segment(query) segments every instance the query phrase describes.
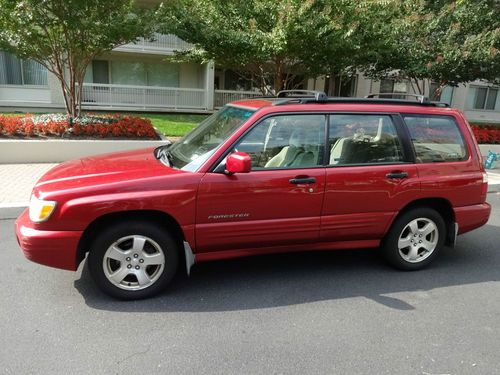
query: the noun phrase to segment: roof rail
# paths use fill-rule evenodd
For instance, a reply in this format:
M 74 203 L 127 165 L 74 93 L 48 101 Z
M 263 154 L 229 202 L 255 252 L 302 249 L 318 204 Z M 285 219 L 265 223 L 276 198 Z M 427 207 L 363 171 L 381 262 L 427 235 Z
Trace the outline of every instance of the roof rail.
M 295 98 L 314 97 L 314 99 L 318 102 L 323 102 L 327 100 L 328 99 L 327 95 L 323 92 L 322 91 L 308 90 L 282 90 L 277 93 L 276 97 L 279 98 Z
M 322 91 L 310 90 L 282 90 L 277 93 L 275 97 L 280 98 L 301 99 L 308 98 L 314 98 L 314 101 L 318 103 L 324 103 L 328 100 L 328 96 Z
M 404 96 L 405 97 L 412 97 L 416 98 L 418 102 L 422 103 L 430 103 L 430 101 L 428 97 L 423 95 L 418 94 L 414 94 L 396 93 L 392 92 L 394 93 L 373 93 L 366 96 L 364 97 L 367 98 L 374 98 L 379 97 L 377 98 L 394 99 L 399 99 L 398 97 Z M 396 98 L 393 97 L 396 96 Z
M 317 100 L 313 97 L 304 97 L 274 98 L 272 105 L 277 106 L 292 104 L 312 104 L 316 103 L 321 104 L 373 104 L 396 105 L 426 106 L 441 107 L 450 107 L 447 103 L 436 102 L 432 101 L 423 102 L 411 100 L 376 98 L 363 98 L 341 97 L 334 97 L 336 98 L 328 97 L 323 99 Z
M 368 95 L 363 98 L 353 97 L 328 97 L 323 91 L 307 90 L 281 90 L 276 96 L 270 97 L 264 96 L 255 98 L 268 99 L 272 99 L 272 106 L 278 106 L 290 104 L 336 103 L 343 104 L 375 104 L 398 105 L 408 105 L 442 107 L 451 107 L 448 103 L 434 101 L 430 101 L 425 95 L 397 93 L 373 93 Z M 406 97 L 412 97 L 418 100 L 400 99 L 401 96 Z M 393 96 L 397 96 L 395 99 Z

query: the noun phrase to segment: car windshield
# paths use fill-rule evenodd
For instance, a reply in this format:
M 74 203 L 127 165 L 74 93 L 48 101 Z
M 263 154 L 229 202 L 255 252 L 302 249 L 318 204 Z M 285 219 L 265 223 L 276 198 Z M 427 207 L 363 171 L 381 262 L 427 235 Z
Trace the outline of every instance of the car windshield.
M 209 158 L 222 143 L 253 114 L 255 111 L 239 107 L 226 106 L 209 117 L 184 137 L 175 143 L 169 146 L 164 146 L 164 150 L 163 154 L 167 154 L 168 163 L 171 167 L 188 171 L 194 171 Z

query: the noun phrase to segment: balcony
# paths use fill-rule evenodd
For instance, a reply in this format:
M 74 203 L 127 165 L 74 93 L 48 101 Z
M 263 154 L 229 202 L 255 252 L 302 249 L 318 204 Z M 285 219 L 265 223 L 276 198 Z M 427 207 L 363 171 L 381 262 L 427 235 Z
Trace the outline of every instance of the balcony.
M 213 99 L 215 103 L 207 103 L 207 89 L 200 89 L 145 86 L 140 86 L 109 84 L 84 83 L 82 93 L 82 104 L 87 108 L 114 108 L 118 109 L 123 108 L 153 110 L 198 110 L 205 111 L 214 108 L 219 108 L 229 102 L 237 100 L 248 99 L 260 95 L 260 92 L 250 91 L 215 90 Z
M 82 104 L 88 108 L 96 108 L 100 107 L 111 108 L 123 108 L 151 110 L 153 109 L 160 110 L 175 110 L 179 109 L 183 110 L 206 110 L 206 89 L 195 89 L 163 87 L 102 84 L 84 83 L 82 93 Z
M 135 43 L 131 43 L 123 45 L 114 49 L 114 51 L 159 54 L 169 55 L 174 53 L 174 51 L 178 51 L 187 50 L 193 47 L 193 45 L 182 40 L 175 35 L 167 34 L 168 35 L 155 33 L 152 40 L 141 38 Z
M 215 90 L 214 99 L 214 108 L 219 108 L 228 103 L 232 101 L 245 99 L 249 99 L 254 97 L 263 95 L 259 92 L 253 91 L 247 91 L 225 90 Z

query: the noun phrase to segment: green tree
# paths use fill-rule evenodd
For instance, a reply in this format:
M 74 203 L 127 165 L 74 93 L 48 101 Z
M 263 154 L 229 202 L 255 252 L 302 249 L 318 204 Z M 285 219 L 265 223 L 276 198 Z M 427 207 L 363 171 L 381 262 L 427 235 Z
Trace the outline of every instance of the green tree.
M 390 26 L 384 39 L 382 48 L 370 51 L 365 58 L 364 71 L 369 77 L 379 79 L 383 77 L 391 76 L 398 80 L 409 80 L 417 93 L 424 94 L 424 88 L 421 82 L 435 82 L 438 86 L 433 94 L 438 97 L 445 85 L 454 86 L 479 79 L 498 82 L 500 75 L 500 2 L 496 0 L 403 0 L 398 15 L 390 22 Z
M 162 28 L 165 33 L 171 33 L 194 45 L 193 49 L 178 53 L 177 58 L 182 59 L 203 61 L 214 60 L 221 66 L 249 74 L 263 93 L 292 87 L 297 77 L 311 77 L 332 72 L 352 71 L 358 63 L 357 59 L 370 43 L 375 42 L 380 29 L 372 26 L 376 24 L 380 25 L 388 12 L 387 7 L 392 8 L 395 1 L 345 0 L 215 0 L 208 2 L 204 0 L 171 0 L 166 2 L 160 13 Z M 376 35 L 368 33 L 368 30 L 376 31 Z
M 40 63 L 59 80 L 68 114 L 71 118 L 78 116 L 81 110 L 82 86 L 87 66 L 95 57 L 120 45 L 135 41 L 140 37 L 150 37 L 152 33 L 152 17 L 145 11 L 137 9 L 131 0 L 8 0 L 0 0 L 0 48 L 25 59 L 32 59 Z

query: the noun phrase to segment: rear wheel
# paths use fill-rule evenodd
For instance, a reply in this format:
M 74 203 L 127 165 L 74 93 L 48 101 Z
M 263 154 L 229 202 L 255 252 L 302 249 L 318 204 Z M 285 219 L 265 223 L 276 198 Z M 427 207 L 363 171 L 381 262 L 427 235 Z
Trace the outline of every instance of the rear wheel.
M 446 234 L 445 223 L 443 219 L 439 213 L 431 208 L 423 207 L 413 209 L 403 214 L 396 219 L 384 241 L 382 247 L 383 253 L 388 262 L 396 268 L 404 270 L 417 270 L 426 267 L 438 254 L 443 246 Z
M 154 223 L 139 221 L 137 222 L 117 223 L 100 233 L 92 244 L 88 260 L 90 274 L 100 289 L 110 296 L 121 299 L 138 299 L 151 297 L 163 290 L 172 279 L 176 272 L 178 264 L 178 247 L 176 242 L 168 232 Z

